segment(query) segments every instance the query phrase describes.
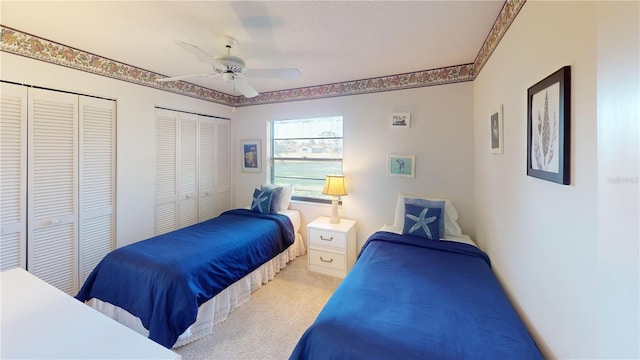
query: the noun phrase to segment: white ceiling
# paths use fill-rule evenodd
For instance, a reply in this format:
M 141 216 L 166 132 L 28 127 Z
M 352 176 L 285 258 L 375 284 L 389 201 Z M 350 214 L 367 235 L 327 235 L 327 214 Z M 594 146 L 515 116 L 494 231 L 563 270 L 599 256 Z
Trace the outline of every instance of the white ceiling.
M 168 76 L 176 76 L 210 72 L 211 66 L 199 61 L 175 43 L 181 40 L 195 45 L 212 55 L 226 54 L 224 35 L 235 37 L 239 42 L 230 54 L 243 58 L 248 68 L 298 68 L 302 74 L 301 79 L 291 80 L 248 79 L 258 92 L 264 92 L 341 82 L 473 63 L 505 1 L 268 1 L 256 2 L 234 1 L 15 1 L 1 0 L 0 5 L 0 24 L 85 51 Z M 194 84 L 229 94 L 234 90 L 219 77 L 189 79 Z

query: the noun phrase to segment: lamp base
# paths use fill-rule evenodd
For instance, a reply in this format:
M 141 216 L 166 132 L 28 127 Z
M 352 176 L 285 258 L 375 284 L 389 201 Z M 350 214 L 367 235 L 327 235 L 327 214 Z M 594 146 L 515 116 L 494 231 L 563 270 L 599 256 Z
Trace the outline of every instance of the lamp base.
M 338 216 L 338 197 L 333 197 L 332 202 L 331 213 L 330 224 L 338 224 L 340 223 L 340 219 Z

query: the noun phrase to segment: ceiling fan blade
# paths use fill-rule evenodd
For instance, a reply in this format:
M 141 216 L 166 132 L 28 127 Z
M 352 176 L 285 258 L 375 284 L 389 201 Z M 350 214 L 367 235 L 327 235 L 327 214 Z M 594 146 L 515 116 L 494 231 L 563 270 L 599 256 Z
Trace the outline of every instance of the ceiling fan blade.
M 196 74 L 180 76 L 163 78 L 159 79 L 156 79 L 157 82 L 167 82 L 174 81 L 191 78 L 198 77 L 209 76 L 216 75 L 212 73 L 205 73 L 203 74 Z
M 301 73 L 298 69 L 288 68 L 284 68 L 282 69 L 246 69 L 247 76 L 253 78 L 269 78 L 292 79 L 296 79 L 301 77 Z
M 221 63 L 214 59 L 214 57 L 208 54 L 204 51 L 198 47 L 192 44 L 180 41 L 178 41 L 177 44 L 187 51 L 195 56 L 202 62 L 213 65 L 213 66 L 224 69 L 225 67 Z
M 243 79 L 239 78 L 237 78 L 233 80 L 233 86 L 241 93 L 247 98 L 251 98 L 257 96 L 259 93 L 247 82 Z

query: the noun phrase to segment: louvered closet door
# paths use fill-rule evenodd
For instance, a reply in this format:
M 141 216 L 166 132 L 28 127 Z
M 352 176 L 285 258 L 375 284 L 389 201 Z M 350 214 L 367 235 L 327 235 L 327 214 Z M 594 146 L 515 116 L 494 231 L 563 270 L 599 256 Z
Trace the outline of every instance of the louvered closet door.
M 26 237 L 27 233 L 26 208 L 26 187 L 27 113 L 27 88 L 19 85 L 0 83 L 0 226 L 0 271 L 16 267 L 26 268 Z
M 230 174 L 230 124 L 228 120 L 216 119 L 215 122 L 215 135 L 216 139 L 215 144 L 215 190 L 216 198 L 215 202 L 216 208 L 216 216 L 230 208 L 230 193 L 231 189 Z
M 50 284 L 69 294 L 74 294 L 78 282 L 77 275 L 77 211 L 78 203 L 77 199 L 78 109 L 78 96 L 70 94 L 34 89 L 29 89 L 28 124 L 28 228 L 27 232 L 28 244 L 28 256 L 27 263 L 28 271 Z
M 115 248 L 115 167 L 116 155 L 115 151 L 116 109 L 116 101 L 80 96 L 79 101 L 80 117 L 80 133 L 79 192 L 79 261 L 80 279 L 82 284 L 101 259 L 109 252 Z
M 199 169 L 198 174 L 199 197 L 198 202 L 198 221 L 204 221 L 212 218 L 216 216 L 215 199 L 215 171 L 215 119 L 203 116 L 199 116 L 199 125 L 198 138 L 199 148 L 198 165 Z
M 177 144 L 178 112 L 161 109 L 156 109 L 156 170 L 155 183 L 156 187 L 155 220 L 155 235 L 178 229 L 177 185 Z
M 197 157 L 198 145 L 197 140 L 198 116 L 194 114 L 180 113 L 179 118 L 179 135 L 178 139 L 179 145 L 178 198 L 178 211 L 179 227 L 182 228 L 197 223 L 198 219 L 198 203 L 197 180 L 198 176 L 197 171 Z

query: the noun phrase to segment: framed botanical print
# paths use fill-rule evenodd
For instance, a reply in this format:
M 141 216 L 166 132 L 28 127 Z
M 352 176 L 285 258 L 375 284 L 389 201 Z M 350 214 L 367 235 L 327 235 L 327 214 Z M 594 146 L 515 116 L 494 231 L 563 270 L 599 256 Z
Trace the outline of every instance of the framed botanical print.
M 565 66 L 529 88 L 527 95 L 528 112 L 527 121 L 527 175 L 538 178 L 566 185 L 570 183 L 570 146 L 571 70 L 570 66 Z

